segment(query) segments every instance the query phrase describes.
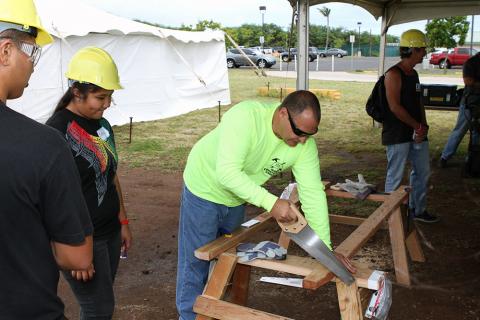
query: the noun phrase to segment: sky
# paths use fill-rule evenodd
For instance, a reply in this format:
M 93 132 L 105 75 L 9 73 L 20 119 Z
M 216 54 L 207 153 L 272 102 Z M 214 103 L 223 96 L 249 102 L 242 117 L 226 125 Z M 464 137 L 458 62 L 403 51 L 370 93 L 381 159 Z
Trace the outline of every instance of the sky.
M 288 0 L 174 0 L 80 0 L 83 2 L 116 15 L 128 18 L 141 20 L 173 27 L 178 27 L 182 24 L 195 26 L 198 21 L 205 20 L 212 20 L 220 23 L 225 27 L 235 27 L 245 23 L 262 24 L 262 16 L 258 6 L 266 6 L 266 11 L 264 15 L 264 23 L 273 23 L 286 29 L 291 24 L 291 8 Z M 310 23 L 318 25 L 326 25 L 326 18 L 317 10 L 325 6 L 331 9 L 330 22 L 330 27 L 343 27 L 348 30 L 354 30 L 358 34 L 358 22 L 361 22 L 360 32 L 368 31 L 374 34 L 380 34 L 380 18 L 377 22 L 372 15 L 362 8 L 354 5 L 338 3 L 329 3 L 325 5 L 318 5 L 310 8 Z M 414 28 L 424 31 L 426 20 L 393 26 L 387 32 L 392 35 L 400 36 L 403 31 Z M 475 30 L 480 30 L 480 23 L 476 22 Z M 476 21 L 480 21 L 478 15 Z

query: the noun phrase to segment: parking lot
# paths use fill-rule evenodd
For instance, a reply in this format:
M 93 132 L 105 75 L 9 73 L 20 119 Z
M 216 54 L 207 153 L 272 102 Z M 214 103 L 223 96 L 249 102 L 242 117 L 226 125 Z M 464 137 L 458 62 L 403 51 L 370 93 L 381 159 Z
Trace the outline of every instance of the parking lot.
M 366 71 L 375 71 L 378 69 L 379 59 L 378 57 L 353 57 L 348 56 L 341 58 L 333 57 L 333 71 L 345 71 L 347 72 L 359 70 Z M 332 71 L 332 58 L 330 57 L 318 59 L 318 68 L 317 65 L 317 60 L 309 63 L 309 71 Z M 447 70 L 438 68 L 438 65 L 434 68 L 430 65 L 427 72 L 440 75 L 456 74 L 456 73 L 461 72 L 461 67 L 449 69 Z M 280 70 L 280 65 L 282 71 L 286 70 L 293 71 L 295 70 L 295 62 L 293 61 L 289 62 L 289 63 L 281 61 L 277 58 L 277 63 L 269 69 L 277 71 Z M 386 57 L 385 62 L 385 70 L 392 66 L 401 59 L 398 57 Z M 422 64 L 418 64 L 416 67 L 417 71 L 423 70 Z

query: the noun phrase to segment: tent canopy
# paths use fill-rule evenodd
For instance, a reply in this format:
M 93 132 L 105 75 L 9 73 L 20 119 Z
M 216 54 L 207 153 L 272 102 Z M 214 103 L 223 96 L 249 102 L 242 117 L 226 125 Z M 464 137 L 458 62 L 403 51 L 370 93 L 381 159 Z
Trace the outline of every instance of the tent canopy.
M 84 36 L 90 33 L 101 33 L 115 35 L 143 35 L 156 36 L 162 38 L 168 37 L 186 43 L 192 42 L 196 43 L 212 41 L 213 40 L 224 42 L 224 36 L 222 31 L 191 32 L 167 29 L 157 27 L 138 22 L 114 15 L 85 4 L 80 1 L 64 0 L 66 1 L 50 0 L 34 0 L 43 24 L 47 31 L 58 38 L 65 38 L 71 36 Z
M 476 14 L 480 14 L 480 1 L 478 0 L 389 0 L 337 0 L 333 1 L 325 0 L 310 0 L 310 6 L 332 2 L 346 3 L 359 6 L 363 8 L 375 17 L 375 19 L 384 16 L 385 9 L 387 9 L 387 14 L 385 17 L 387 21 L 387 27 L 394 25 L 421 20 Z M 297 1 L 291 0 L 291 4 Z

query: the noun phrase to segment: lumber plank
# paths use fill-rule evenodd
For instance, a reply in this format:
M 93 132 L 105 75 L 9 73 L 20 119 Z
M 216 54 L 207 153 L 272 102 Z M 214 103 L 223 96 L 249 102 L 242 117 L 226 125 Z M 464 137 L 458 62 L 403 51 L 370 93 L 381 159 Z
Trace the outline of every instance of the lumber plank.
M 229 249 L 235 246 L 245 239 L 267 227 L 269 222 L 274 221 L 271 215 L 267 212 L 263 212 L 263 213 L 254 218 L 255 219 L 261 222 L 249 228 L 241 227 L 233 232 L 231 237 L 220 237 L 213 241 L 195 250 L 195 255 L 198 259 L 210 261 Z
M 362 310 L 361 299 L 358 286 L 354 283 L 347 285 L 338 279 L 336 283 L 339 307 L 342 320 L 363 320 L 363 314 Z
M 357 226 L 362 224 L 367 218 L 359 217 L 347 216 L 341 215 L 329 214 L 329 219 L 331 223 L 343 224 L 348 225 L 352 225 Z M 381 226 L 382 229 L 388 229 L 388 224 L 387 226 L 384 222 Z
M 408 264 L 406 248 L 404 232 L 402 219 L 401 212 L 401 208 L 396 208 L 391 216 L 390 216 L 388 221 L 389 225 L 390 240 L 391 244 L 393 257 L 395 272 L 397 283 L 407 286 L 411 285 L 409 269 L 408 268 Z
M 229 282 L 234 271 L 235 267 L 237 263 L 237 259 L 236 255 L 225 253 L 220 256 L 215 266 L 205 287 L 203 294 L 207 295 L 213 298 L 220 299 L 224 296 L 228 282 Z M 197 312 L 196 320 L 211 320 L 212 318 L 207 315 Z
M 386 219 L 403 203 L 408 196 L 408 192 L 405 190 L 405 186 L 402 186 L 392 193 L 388 197 L 379 208 L 378 208 L 359 226 L 337 247 L 335 251 L 340 253 L 347 257 L 351 258 L 369 239 L 380 227 L 384 221 Z
M 418 236 L 416 229 L 413 229 L 411 233 L 407 236 L 406 241 L 407 250 L 408 250 L 411 260 L 417 262 L 424 262 L 426 261 Z
M 242 305 L 246 305 L 248 298 L 248 293 L 249 285 L 251 270 L 251 266 L 239 264 L 237 264 L 233 276 L 232 288 L 231 292 L 230 301 L 235 304 Z
M 315 290 L 334 279 L 334 274 L 325 268 L 324 270 L 314 270 L 304 278 L 303 283 L 303 288 L 313 290 Z
M 303 288 L 315 290 L 329 281 L 335 281 L 334 275 L 318 261 L 310 257 L 301 257 L 292 255 L 288 255 L 286 260 L 270 260 L 258 259 L 248 262 L 239 262 L 237 263 L 265 269 L 288 273 L 304 277 Z M 368 288 L 368 279 L 373 271 L 365 264 L 356 261 L 352 262 L 357 269 L 357 272 L 353 275 L 356 281 L 358 287 Z
M 228 284 L 235 269 L 237 262 L 237 256 L 227 253 L 220 256 L 214 268 L 209 280 L 206 285 L 204 290 L 204 294 L 216 298 L 222 298 L 225 292 L 227 284 Z
M 277 271 L 284 272 L 296 275 L 305 276 L 309 275 L 314 270 L 324 271 L 325 275 L 330 272 L 318 262 L 314 259 L 310 257 L 300 257 L 292 255 L 288 255 L 285 260 L 274 260 L 258 259 L 248 262 L 240 262 L 238 263 L 255 267 Z
M 332 189 L 328 189 L 326 190 L 325 191 L 327 195 L 328 196 L 332 196 L 340 198 L 344 198 L 355 199 L 355 196 L 345 191 L 334 190 Z M 380 202 L 384 202 L 389 196 L 388 194 L 375 194 L 375 193 L 367 196 L 365 199 L 368 200 Z
M 197 297 L 194 307 L 194 312 L 206 315 L 212 318 L 223 320 L 293 320 L 293 319 L 261 311 L 227 302 L 203 295 Z
M 264 212 L 253 219 L 255 219 L 261 222 L 249 228 L 240 227 L 232 233 L 232 237 L 221 237 L 195 250 L 195 255 L 198 259 L 210 261 L 231 248 L 235 246 L 245 239 L 262 230 L 267 226 L 269 222 L 274 221 L 269 212 Z M 289 197 L 289 200 L 297 204 L 299 200 L 296 186 L 292 191 Z M 329 185 L 329 181 L 323 184 Z

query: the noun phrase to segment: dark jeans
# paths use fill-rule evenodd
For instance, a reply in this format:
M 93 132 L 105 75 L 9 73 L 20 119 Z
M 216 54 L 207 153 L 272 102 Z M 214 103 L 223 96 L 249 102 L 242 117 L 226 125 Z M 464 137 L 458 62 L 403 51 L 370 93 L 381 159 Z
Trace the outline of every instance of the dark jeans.
M 87 282 L 79 281 L 73 278 L 70 271 L 62 271 L 64 277 L 68 282 L 80 306 L 80 320 L 88 320 L 92 319 L 101 320 L 110 320 L 113 315 L 115 302 L 114 300 L 113 283 L 118 268 L 121 244 L 121 236 L 119 231 L 108 239 L 98 240 L 94 240 L 93 248 L 94 254 L 94 263 L 95 273 L 93 279 Z

